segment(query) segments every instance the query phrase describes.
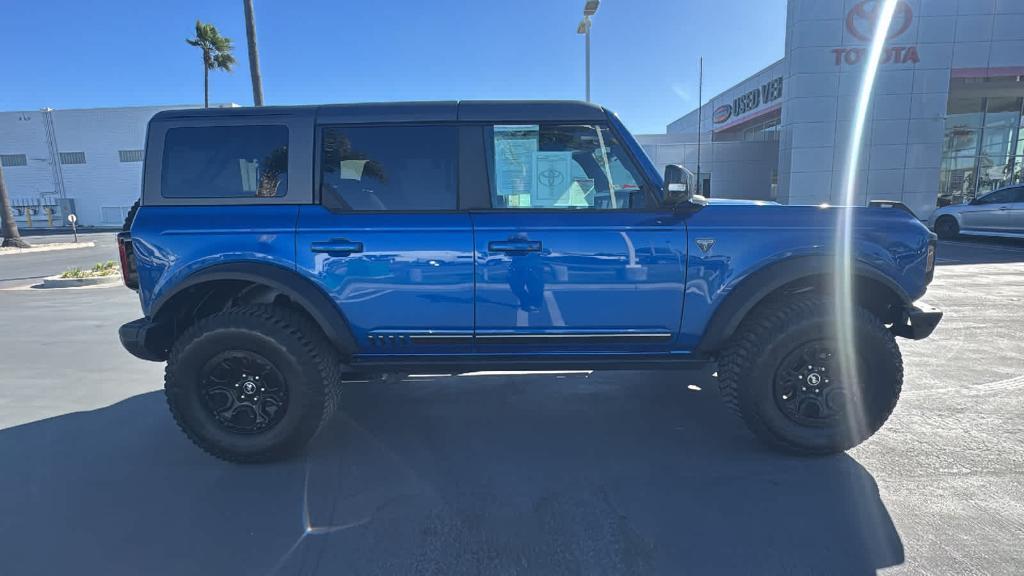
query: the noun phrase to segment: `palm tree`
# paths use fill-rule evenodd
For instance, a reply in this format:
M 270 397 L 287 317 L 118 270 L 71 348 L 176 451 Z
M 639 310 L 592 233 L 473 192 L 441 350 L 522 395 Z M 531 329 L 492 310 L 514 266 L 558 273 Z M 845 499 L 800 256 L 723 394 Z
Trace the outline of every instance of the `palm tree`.
M 209 107 L 209 70 L 219 69 L 230 72 L 232 67 L 235 63 L 235 59 L 231 53 L 232 49 L 232 42 L 229 38 L 221 36 L 215 27 L 211 24 L 205 24 L 197 19 L 195 37 L 186 39 L 187 44 L 202 49 L 204 72 L 204 107 Z
M 0 235 L 3 239 L 1 247 L 10 247 L 26 248 L 30 245 L 24 241 L 21 237 L 11 209 L 10 203 L 5 184 L 3 174 L 2 165 L 0 165 Z
M 248 51 L 254 103 L 255 106 L 263 106 L 263 94 L 256 35 L 253 4 L 253 0 L 244 0 L 244 9 L 246 24 Z

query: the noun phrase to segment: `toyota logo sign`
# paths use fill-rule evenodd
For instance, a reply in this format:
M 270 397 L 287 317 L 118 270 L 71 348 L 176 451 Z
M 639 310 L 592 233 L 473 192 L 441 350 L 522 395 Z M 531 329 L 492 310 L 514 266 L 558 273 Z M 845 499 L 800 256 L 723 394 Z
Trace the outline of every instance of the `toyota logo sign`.
M 729 104 L 725 104 L 718 107 L 714 110 L 713 117 L 713 122 L 717 124 L 722 123 L 728 120 L 732 115 L 732 106 Z
M 862 0 L 851 8 L 847 15 L 845 24 L 848 32 L 855 38 L 862 41 L 869 41 L 876 29 L 880 0 Z M 886 39 L 892 39 L 906 32 L 910 26 L 913 18 L 912 7 L 904 0 L 898 1 Z

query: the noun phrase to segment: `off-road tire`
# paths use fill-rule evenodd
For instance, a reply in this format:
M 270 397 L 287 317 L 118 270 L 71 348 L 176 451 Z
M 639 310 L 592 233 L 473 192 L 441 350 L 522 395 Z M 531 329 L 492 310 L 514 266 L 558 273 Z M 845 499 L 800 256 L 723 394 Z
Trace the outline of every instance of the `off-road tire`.
M 339 356 L 316 324 L 299 312 L 286 308 L 267 305 L 251 305 L 226 310 L 202 319 L 186 330 L 176 341 L 170 352 L 165 374 L 165 393 L 172 416 L 189 439 L 206 452 L 220 459 L 241 463 L 273 461 L 299 453 L 328 421 L 339 403 L 341 366 Z M 226 429 L 205 409 L 200 391 L 200 372 L 208 360 L 228 350 L 240 350 L 257 353 L 268 360 L 284 378 L 289 401 L 281 420 L 267 430 L 252 434 L 240 434 Z
M 903 378 L 902 356 L 892 334 L 878 318 L 863 308 L 854 305 L 853 314 L 854 333 L 860 369 L 859 384 L 854 384 L 852 389 L 859 397 L 860 410 L 854 409 L 827 426 L 812 426 L 796 422 L 785 414 L 777 402 L 774 384 L 777 371 L 784 358 L 803 344 L 835 335 L 833 301 L 812 295 L 787 299 L 762 305 L 743 322 L 730 342 L 721 352 L 718 361 L 719 387 L 726 405 L 739 416 L 756 436 L 774 447 L 799 454 L 826 454 L 844 451 L 861 443 L 875 433 L 891 415 L 901 391 Z
M 956 239 L 960 234 L 960 228 L 958 223 L 954 217 L 950 216 L 941 216 L 936 222 L 935 227 L 935 231 L 938 237 L 942 239 Z

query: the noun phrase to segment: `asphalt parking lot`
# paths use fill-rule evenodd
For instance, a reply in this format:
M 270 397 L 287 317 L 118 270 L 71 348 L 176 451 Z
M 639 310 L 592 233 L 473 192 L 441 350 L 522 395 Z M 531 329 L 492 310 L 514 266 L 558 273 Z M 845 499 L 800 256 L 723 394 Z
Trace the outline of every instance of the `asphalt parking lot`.
M 714 382 L 705 374 L 632 372 L 409 377 L 397 383 L 348 383 L 342 410 L 303 459 L 265 466 L 235 466 L 214 460 L 193 447 L 174 426 L 160 392 L 163 366 L 133 359 L 117 343 L 116 328 L 139 315 L 137 296 L 122 287 L 46 291 L 23 287 L 67 267 L 115 258 L 112 235 L 104 234 L 93 249 L 0 257 L 0 573 L 20 574 L 724 574 L 1015 574 L 1024 564 L 1024 242 L 966 241 L 940 244 L 938 273 L 926 299 L 947 314 L 931 339 L 900 342 L 907 370 L 903 397 L 886 427 L 850 454 L 805 460 L 765 450 L 720 404 Z

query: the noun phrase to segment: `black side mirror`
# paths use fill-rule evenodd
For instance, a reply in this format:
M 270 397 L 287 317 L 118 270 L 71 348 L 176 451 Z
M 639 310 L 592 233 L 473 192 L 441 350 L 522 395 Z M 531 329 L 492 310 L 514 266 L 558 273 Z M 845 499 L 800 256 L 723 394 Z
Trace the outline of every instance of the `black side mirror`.
M 665 167 L 664 176 L 664 201 L 666 205 L 678 209 L 686 209 L 696 206 L 700 207 L 706 204 L 703 198 L 695 195 L 689 186 L 685 169 L 681 165 L 670 164 Z

